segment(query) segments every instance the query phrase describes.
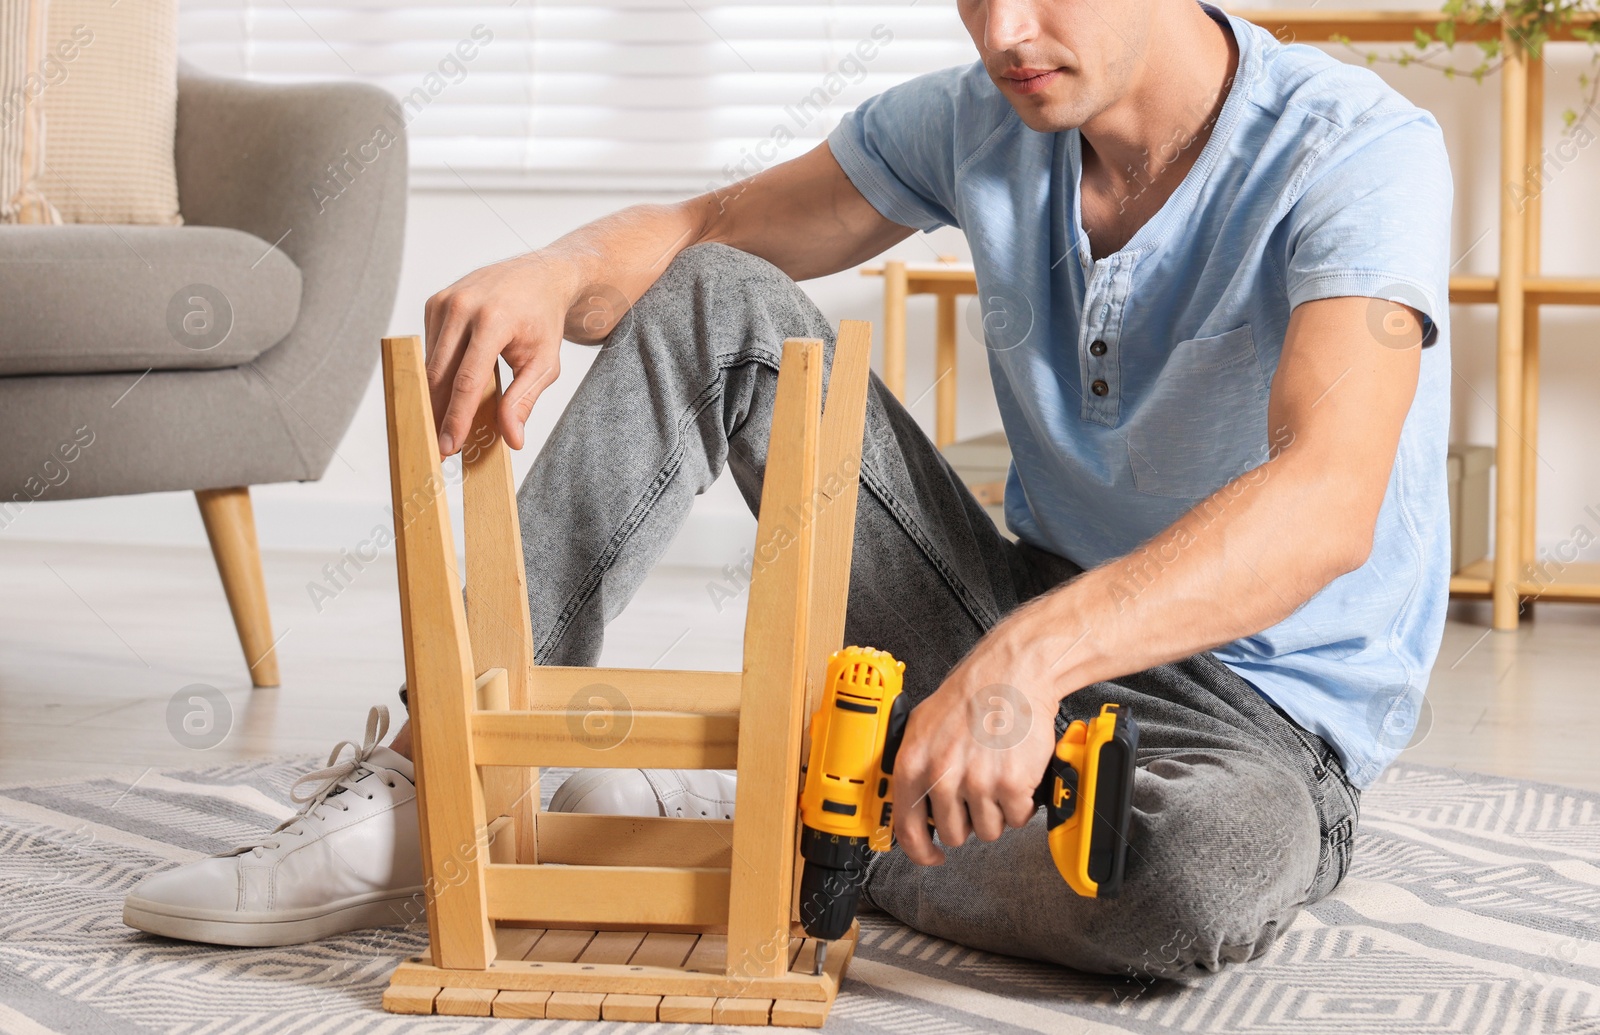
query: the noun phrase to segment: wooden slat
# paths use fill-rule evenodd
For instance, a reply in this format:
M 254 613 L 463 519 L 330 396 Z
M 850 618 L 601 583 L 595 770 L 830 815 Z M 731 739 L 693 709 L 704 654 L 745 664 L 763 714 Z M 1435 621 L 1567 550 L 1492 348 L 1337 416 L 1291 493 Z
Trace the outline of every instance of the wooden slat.
M 815 614 L 808 628 L 806 717 L 810 716 L 821 703 L 821 683 L 828 655 L 842 646 L 853 545 L 870 368 L 871 325 L 861 321 L 842 321 L 835 345 L 818 442 L 817 489 L 824 502 L 817 517 L 812 589 Z
M 412 336 L 383 339 L 382 354 L 405 661 L 415 748 L 416 792 L 426 887 L 431 954 L 435 963 L 446 968 L 485 968 L 494 956 L 493 930 L 487 916 L 482 866 L 483 796 L 468 734 L 468 714 L 474 707 L 475 675 L 469 645 L 420 339 Z
M 713 1022 L 713 1010 L 717 1000 L 710 996 L 663 996 L 658 1008 L 658 1016 L 661 1023 L 703 1023 L 708 1024 Z M 818 1003 L 826 1009 L 828 1004 Z
M 837 982 L 825 974 L 822 978 L 786 971 L 775 977 L 693 973 L 677 967 L 628 966 L 601 971 L 576 962 L 498 961 L 492 970 L 443 970 L 419 961 L 406 960 L 397 967 L 391 980 L 395 986 L 440 986 L 494 988 L 523 991 L 584 991 L 714 997 L 729 995 L 827 1002 L 837 990 Z M 827 960 L 827 972 L 834 971 L 840 947 L 836 942 Z M 541 942 L 560 932 L 550 931 Z M 534 955 L 538 956 L 541 946 L 535 946 Z
M 481 399 L 462 450 L 464 540 L 465 544 L 467 619 L 473 658 L 477 669 L 502 668 L 507 674 L 509 704 L 502 706 L 521 711 L 532 707 L 530 692 L 534 655 L 524 559 L 510 450 L 499 434 L 497 410 L 501 398 L 498 366 Z M 504 767 L 484 773 L 486 806 L 490 816 L 509 815 L 513 818 L 520 861 L 534 862 L 534 814 L 539 803 L 538 774 L 536 769 Z
M 859 477 L 869 383 L 872 336 L 870 324 L 860 321 L 842 321 L 835 343 L 819 436 L 817 468 L 819 511 L 814 519 L 816 524 L 812 586 L 813 611 L 807 631 L 805 718 L 811 716 L 820 705 L 828 656 L 843 645 L 859 488 Z M 809 753 L 809 730 L 803 726 L 800 758 Z M 800 874 L 795 868 L 792 898 L 797 899 Z
M 727 938 L 725 934 L 703 934 L 683 964 L 684 969 L 697 972 L 719 974 L 723 973 L 725 968 L 727 945 Z
M 664 967 L 679 968 L 691 952 L 701 936 L 692 934 L 653 931 L 648 934 L 628 963 L 632 966 Z
M 599 1020 L 601 1016 L 601 1007 L 605 997 L 605 993 L 577 992 L 552 992 L 545 1005 L 547 1019 Z
M 740 1025 L 767 1025 L 773 1000 L 741 998 L 718 998 L 713 1008 L 712 1023 Z
M 609 1021 L 628 1021 L 653 1022 L 657 1020 L 658 1010 L 662 997 L 654 995 L 616 993 L 606 995 L 601 1008 L 601 1019 Z
M 487 828 L 489 861 L 493 863 L 514 864 L 516 860 L 515 828 L 511 816 L 501 815 L 490 821 Z
M 1497 300 L 1497 276 L 1456 275 L 1449 278 L 1449 299 L 1454 304 L 1494 304 Z
M 1466 566 L 1462 570 L 1451 577 L 1449 587 L 1451 595 L 1474 597 L 1489 597 L 1492 587 L 1492 559 L 1485 559 Z
M 1600 562 L 1578 562 L 1566 564 L 1547 559 L 1543 561 L 1535 560 L 1518 585 L 1519 592 L 1527 597 L 1553 601 L 1584 602 L 1600 602 Z
M 1524 281 L 1527 300 L 1541 304 L 1582 305 L 1591 306 L 1600 305 L 1600 278 L 1529 276 Z
M 400 986 L 392 985 L 383 992 L 382 1005 L 384 1010 L 391 1013 L 421 1015 L 431 1015 L 434 1011 L 435 998 L 444 990 L 438 986 Z
M 506 671 L 502 668 L 490 668 L 479 673 L 474 682 L 474 695 L 475 707 L 479 710 L 493 710 L 506 711 L 512 709 L 509 700 L 509 682 Z M 496 813 L 496 815 L 507 815 L 507 813 Z
M 840 985 L 859 941 L 859 921 L 854 921 L 847 936 L 831 943 L 824 965 L 824 973 L 820 979 L 814 977 L 816 939 L 806 939 L 799 952 L 790 958 L 791 973 L 795 976 L 812 976 L 812 980 L 822 980 L 825 993 L 824 999 L 830 1002 Z
M 498 991 L 491 1010 L 496 1018 L 521 1019 L 544 1019 L 546 1015 L 546 1004 L 551 994 L 547 991 L 532 992 L 520 991 Z
M 1550 559 L 1542 560 L 1535 559 L 1530 567 L 1522 570 L 1516 586 L 1519 597 L 1525 600 L 1536 600 L 1570 602 L 1600 602 L 1600 563 L 1592 562 L 1561 563 Z M 1491 558 L 1481 560 L 1465 567 L 1450 579 L 1450 593 L 1462 597 L 1487 597 L 1491 594 L 1493 562 Z
M 540 666 L 535 670 L 532 708 L 539 710 L 567 710 L 585 689 L 599 682 L 619 691 L 635 711 L 660 711 L 711 714 L 737 713 L 740 701 L 741 672 L 582 667 L 578 666 Z
M 496 925 L 495 933 L 497 951 L 496 960 L 524 960 L 544 933 L 543 929 Z
M 770 1014 L 770 1025 L 775 1026 L 821 1028 L 825 1022 L 832 1003 L 787 1000 L 777 1000 L 773 1002 Z
M 811 974 L 815 973 L 815 960 L 819 939 L 806 938 L 800 945 L 798 950 L 791 959 L 790 968 L 792 972 Z
M 737 767 L 740 718 L 733 714 L 713 715 L 673 712 L 639 711 L 618 714 L 611 721 L 629 723 L 624 735 L 614 728 L 594 738 L 585 733 L 586 712 L 580 711 L 477 712 L 472 719 L 472 747 L 480 766 L 546 765 L 551 766 L 705 769 Z
M 771 421 L 772 428 L 755 544 L 756 567 L 750 588 L 744 645 L 744 674 L 739 735 L 739 769 L 728 924 L 728 968 L 755 977 L 775 977 L 783 972 L 782 960 L 788 943 L 797 830 L 798 768 L 806 693 L 815 524 L 795 519 L 814 505 L 821 397 L 821 342 L 792 338 L 785 342 Z
M 497 994 L 497 989 L 458 988 L 448 987 L 441 990 L 434 1003 L 434 1012 L 441 1015 L 487 1017 L 492 1015 L 492 1004 Z
M 565 923 L 713 926 L 727 923 L 730 874 L 726 869 L 604 866 L 489 866 L 486 875 L 488 912 L 495 919 L 528 921 L 542 924 Z
M 539 816 L 539 851 L 542 862 L 576 865 L 651 866 L 670 859 L 674 865 L 693 868 L 728 868 L 731 859 L 732 821 L 721 819 L 617 816 L 546 812 Z
M 512 864 L 518 862 L 518 824 L 512 813 L 519 810 L 523 793 L 529 785 L 528 769 L 520 767 L 487 766 L 480 764 L 478 768 L 480 781 L 484 787 L 485 815 L 489 836 L 490 862 Z M 510 711 L 510 683 L 505 669 L 496 667 L 480 672 L 475 683 L 475 701 L 477 710 Z M 528 812 L 523 818 L 531 830 L 534 820 L 533 812 Z
M 619 964 L 628 962 L 638 948 L 645 935 L 643 931 L 597 931 L 594 937 L 579 957 L 578 963 Z
M 548 930 L 525 955 L 523 959 L 530 962 L 549 963 L 569 963 L 577 960 L 597 932 L 578 930 Z
M 916 263 L 906 262 L 900 264 L 909 280 L 943 283 L 953 283 L 960 287 L 964 287 L 972 281 L 974 267 L 969 263 Z M 863 266 L 860 271 L 864 276 L 881 276 L 885 274 L 885 266 Z

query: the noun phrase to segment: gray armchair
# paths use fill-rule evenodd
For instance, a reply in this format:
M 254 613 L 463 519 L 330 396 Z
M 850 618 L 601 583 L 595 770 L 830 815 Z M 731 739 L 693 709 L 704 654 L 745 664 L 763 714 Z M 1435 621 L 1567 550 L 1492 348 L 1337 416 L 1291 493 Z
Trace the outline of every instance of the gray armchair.
M 279 86 L 206 76 L 186 67 L 179 70 L 176 164 L 184 226 L 0 226 L 0 531 L 28 507 L 54 500 L 172 490 L 194 490 L 255 686 L 277 685 L 278 675 L 249 495 L 250 485 L 321 477 L 371 377 L 396 295 L 406 207 L 406 142 L 390 97 L 375 87 L 351 84 Z

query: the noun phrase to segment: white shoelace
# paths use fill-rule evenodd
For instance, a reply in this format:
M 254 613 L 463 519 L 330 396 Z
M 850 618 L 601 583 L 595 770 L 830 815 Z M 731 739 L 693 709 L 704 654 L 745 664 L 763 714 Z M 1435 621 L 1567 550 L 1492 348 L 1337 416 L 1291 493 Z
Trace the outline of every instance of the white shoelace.
M 260 858 L 266 850 L 276 850 L 281 842 L 271 836 L 282 832 L 304 837 L 305 829 L 300 823 L 311 818 L 326 819 L 324 809 L 336 807 L 341 811 L 348 811 L 350 805 L 337 799 L 337 795 L 353 790 L 353 785 L 370 773 L 382 776 L 384 772 L 368 761 L 388 731 L 389 723 L 388 708 L 377 704 L 369 710 L 363 742 L 359 746 L 348 740 L 339 742 L 331 752 L 326 767 L 307 773 L 296 780 L 290 790 L 291 800 L 302 805 L 298 812 L 281 823 L 259 841 L 237 847 L 228 855 L 238 855 L 251 850 Z M 340 757 L 348 747 L 354 755 L 341 761 Z M 300 791 L 303 784 L 315 788 L 306 794 Z M 393 787 L 392 778 L 385 776 L 385 782 Z

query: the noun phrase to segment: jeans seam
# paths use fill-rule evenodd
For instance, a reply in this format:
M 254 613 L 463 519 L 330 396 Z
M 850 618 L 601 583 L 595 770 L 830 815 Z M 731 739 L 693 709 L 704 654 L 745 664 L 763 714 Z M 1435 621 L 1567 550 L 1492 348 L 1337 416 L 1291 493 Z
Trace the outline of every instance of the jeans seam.
M 979 605 L 972 599 L 967 587 L 912 518 L 911 513 L 903 507 L 893 493 L 876 474 L 872 465 L 864 459 L 862 463 L 862 482 L 883 505 L 903 531 L 939 574 L 968 615 L 982 630 L 987 631 L 998 619 L 998 615 L 985 615 Z
M 590 600 L 618 555 L 661 497 L 672 478 L 681 468 L 687 427 L 722 393 L 725 373 L 730 367 L 748 362 L 758 362 L 776 370 L 777 365 L 770 356 L 753 352 L 741 352 L 718 362 L 712 379 L 691 402 L 677 426 L 676 442 L 656 476 L 646 488 L 572 594 L 556 620 L 549 635 L 535 652 L 535 664 L 543 664 L 542 658 L 548 658 L 577 616 Z

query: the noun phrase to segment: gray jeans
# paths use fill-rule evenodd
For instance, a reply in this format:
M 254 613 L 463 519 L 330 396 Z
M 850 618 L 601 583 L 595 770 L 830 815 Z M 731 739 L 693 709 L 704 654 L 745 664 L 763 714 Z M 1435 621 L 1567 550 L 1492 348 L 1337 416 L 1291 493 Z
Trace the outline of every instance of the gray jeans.
M 1333 752 L 1208 653 L 1083 689 L 1065 699 L 1056 723 L 1093 716 L 1109 700 L 1130 706 L 1141 728 L 1130 852 L 1122 893 L 1117 899 L 1078 898 L 1059 877 L 1048 853 L 1042 815 L 990 844 L 969 840 L 938 867 L 918 867 L 897 850 L 875 860 L 866 891 L 874 905 L 919 930 L 977 948 L 1049 961 L 1086 971 L 1145 977 L 1189 978 L 1261 955 L 1302 908 L 1333 891 L 1348 867 L 1358 799 Z M 609 337 L 518 493 L 538 664 L 595 665 L 606 622 L 620 612 L 670 542 L 696 495 L 709 487 L 726 465 L 753 511 L 759 501 L 781 343 L 798 335 L 833 342 L 832 327 L 801 290 L 772 265 L 726 246 L 703 245 L 684 251 Z M 886 649 L 906 663 L 906 688 L 915 702 L 929 695 L 985 632 L 1019 604 L 1081 572 L 1062 557 L 1004 538 L 901 404 L 874 377 L 870 385 L 845 641 Z

